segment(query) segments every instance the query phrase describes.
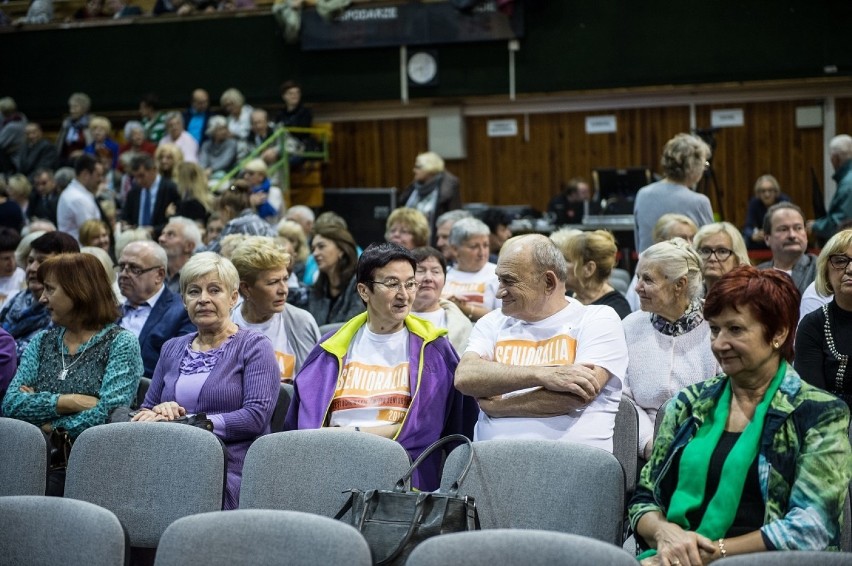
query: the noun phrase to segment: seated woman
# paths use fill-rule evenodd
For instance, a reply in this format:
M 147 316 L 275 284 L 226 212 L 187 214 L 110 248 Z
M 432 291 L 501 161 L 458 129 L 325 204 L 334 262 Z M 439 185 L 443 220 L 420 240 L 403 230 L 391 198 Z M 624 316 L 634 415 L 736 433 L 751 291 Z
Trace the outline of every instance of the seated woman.
M 463 218 L 454 224 L 450 232 L 449 241 L 457 260 L 455 267 L 448 272 L 443 296 L 457 305 L 471 321 L 476 321 L 489 312 L 502 306 L 502 301 L 497 297 L 498 281 L 495 273 L 496 265 L 489 262 L 489 241 L 490 229 L 481 221 L 474 218 Z
M 638 282 L 636 289 L 641 301 L 641 310 L 630 314 L 623 322 L 629 357 L 623 393 L 636 403 L 639 416 L 639 456 L 647 460 L 653 446 L 654 427 L 659 408 L 679 390 L 687 386 L 712 377 L 718 373 L 718 367 L 710 347 L 710 329 L 702 313 L 701 295 L 703 288 L 700 259 L 692 247 L 683 239 L 675 238 L 652 246 L 641 254 L 637 268 Z
M 449 341 L 458 352 L 463 352 L 466 347 L 473 326 L 471 322 L 454 303 L 441 297 L 445 282 L 447 268 L 446 260 L 440 251 L 431 247 L 418 247 L 411 251 L 417 262 L 415 274 L 418 287 L 412 308 L 412 313 L 431 322 L 435 327 L 447 329 Z
M 629 518 L 640 546 L 654 549 L 639 556 L 643 564 L 701 565 L 733 555 L 770 550 L 837 550 L 840 538 L 840 521 L 852 471 L 852 455 L 848 436 L 849 410 L 841 400 L 803 381 L 791 366 L 798 309 L 799 294 L 788 275 L 744 265 L 726 274 L 708 293 L 704 311 L 711 328 L 712 348 L 725 374 L 684 388 L 667 407 L 651 457 L 642 474 L 629 508 Z
M 240 180 L 234 183 L 220 195 L 216 203 L 215 211 L 225 224 L 218 236 L 207 244 L 206 251 L 220 252 L 222 239 L 231 234 L 258 235 L 272 237 L 277 235 L 274 227 L 258 216 L 252 206 L 251 197 L 251 188 L 248 182 Z
M 832 300 L 804 316 L 798 328 L 795 349 L 795 368 L 806 382 L 835 394 L 852 407 L 852 368 L 848 367 L 847 360 L 852 351 L 852 277 L 849 266 L 852 256 L 852 230 L 844 230 L 836 234 L 826 243 L 817 260 L 816 289 L 823 296 L 835 295 Z
M 754 190 L 755 196 L 749 200 L 745 225 L 742 233 L 748 249 L 764 250 L 769 249 L 765 243 L 765 235 L 763 229 L 764 217 L 769 207 L 780 202 L 790 201 L 789 197 L 781 192 L 780 185 L 774 176 L 767 174 L 759 177 L 755 183 Z
M 86 221 L 80 226 L 79 233 L 79 241 L 81 246 L 88 246 L 97 247 L 102 249 L 109 253 L 111 244 L 110 235 L 110 230 L 107 224 L 101 220 L 97 219 L 91 219 Z
M 319 274 L 311 290 L 308 301 L 308 310 L 314 317 L 319 326 L 335 323 L 343 323 L 366 309 L 356 289 L 355 269 L 358 261 L 357 246 L 353 237 L 347 230 L 328 224 L 322 224 L 315 227 L 312 243 L 312 254 L 317 264 Z
M 735 226 L 727 222 L 717 222 L 702 226 L 695 235 L 693 239 L 693 246 L 703 261 L 702 271 L 706 289 L 709 290 L 724 274 L 741 265 L 751 265 L 743 238 Z
M 4 416 L 23 420 L 39 426 L 47 433 L 57 429 L 65 429 L 73 440 L 89 427 L 106 423 L 112 410 L 120 406 L 129 405 L 135 394 L 143 371 L 139 342 L 135 335 L 115 324 L 121 313 L 105 270 L 93 255 L 74 253 L 58 255 L 47 259 L 38 267 L 37 278 L 43 289 L 39 301 L 47 310 L 54 326 L 36 335 L 26 348 L 17 372 L 8 389 L 1 408 Z M 51 474 L 49 495 L 63 495 L 64 473 Z
M 177 185 L 181 201 L 176 204 L 170 203 L 166 210 L 166 217 L 179 216 L 193 220 L 200 223 L 205 223 L 210 215 L 213 204 L 213 199 L 209 188 L 205 171 L 196 163 L 183 162 L 177 168 Z
M 409 251 L 393 243 L 370 245 L 360 257 L 357 267 L 357 293 L 367 306 L 367 312 L 356 316 L 314 348 L 295 380 L 295 394 L 284 425 L 287 430 L 340 427 L 390 438 L 400 443 L 414 459 L 433 442 L 448 434 L 461 433 L 470 435 L 478 413 L 475 402 L 461 395 L 454 387 L 454 372 L 458 362 L 458 355 L 445 337 L 446 331 L 409 314 L 418 286 L 415 276 L 416 260 Z M 420 466 L 412 479 L 412 486 L 425 491 L 437 489 L 440 482 L 440 454 L 436 453 Z
M 270 238 L 255 236 L 246 239 L 231 253 L 231 259 L 240 276 L 239 291 L 243 299 L 242 303 L 232 311 L 231 318 L 240 328 L 248 328 L 266 335 L 272 343 L 280 370 L 281 382 L 291 382 L 309 353 L 321 338 L 316 322 L 310 313 L 287 303 L 289 274 L 288 270 L 289 256 Z
M 430 230 L 427 218 L 417 209 L 403 207 L 395 210 L 387 217 L 385 239 L 386 241 L 396 243 L 409 250 L 429 244 Z
M 157 169 L 162 178 L 171 180 L 175 178 L 178 166 L 184 162 L 184 157 L 183 152 L 178 146 L 173 143 L 163 143 L 157 147 L 154 157 L 157 165 Z
M 239 276 L 231 261 L 210 252 L 202 252 L 192 257 L 181 270 L 180 287 L 186 309 L 198 332 L 171 339 L 164 344 L 148 392 L 134 421 L 168 421 L 190 414 L 205 413 L 214 425 L 214 432 L 224 443 L 227 450 L 227 482 L 223 509 L 238 508 L 242 468 L 246 453 L 255 439 L 270 432 L 270 422 L 279 391 L 280 372 L 270 340 L 252 330 L 239 328 L 230 318 L 230 310 L 235 306 L 238 296 Z
M 278 223 L 277 230 L 280 237 L 290 242 L 292 250 L 290 264 L 287 269 L 290 274 L 289 285 L 292 294 L 288 294 L 288 302 L 301 307 L 307 306 L 307 288 L 302 281 L 309 253 L 307 237 L 301 225 L 295 221 L 284 219 Z
M 604 305 L 612 307 L 622 320 L 631 313 L 631 309 L 624 296 L 609 284 L 609 279 L 616 261 L 617 247 L 613 235 L 605 230 L 586 232 L 568 229 L 555 232 L 549 237 L 558 247 L 568 263 L 568 278 L 566 282 L 566 288 L 574 293 L 574 297 L 584 305 Z
M 694 237 L 698 229 L 694 221 L 685 215 L 674 213 L 667 213 L 660 217 L 654 226 L 652 233 L 653 243 L 658 243 L 678 237 L 692 243 Z M 640 303 L 638 295 L 636 294 L 635 287 L 638 281 L 635 272 L 634 276 L 630 283 L 625 297 L 634 312 L 640 309 Z
M 236 165 L 237 157 L 237 141 L 230 137 L 226 118 L 217 115 L 210 118 L 206 129 L 206 139 L 201 145 L 199 153 L 198 164 L 204 169 L 208 176 L 215 178 L 220 178 Z

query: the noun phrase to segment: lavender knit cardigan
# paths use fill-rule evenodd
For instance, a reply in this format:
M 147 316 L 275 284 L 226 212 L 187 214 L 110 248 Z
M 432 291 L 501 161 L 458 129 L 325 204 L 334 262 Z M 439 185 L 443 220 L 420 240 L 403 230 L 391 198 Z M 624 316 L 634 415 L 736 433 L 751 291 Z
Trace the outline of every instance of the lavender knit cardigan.
M 270 421 L 277 399 L 280 386 L 280 372 L 271 343 L 267 337 L 252 330 L 241 329 L 225 344 L 222 356 L 199 392 L 197 411 L 223 417 L 225 431 L 216 431 L 227 448 L 227 483 L 223 509 L 234 509 L 238 507 L 242 469 L 246 453 L 255 439 L 270 432 Z M 161 402 L 175 400 L 175 388 L 179 375 L 179 365 L 187 347 L 198 334 L 192 333 L 166 341 L 164 345 L 142 408 L 151 408 Z

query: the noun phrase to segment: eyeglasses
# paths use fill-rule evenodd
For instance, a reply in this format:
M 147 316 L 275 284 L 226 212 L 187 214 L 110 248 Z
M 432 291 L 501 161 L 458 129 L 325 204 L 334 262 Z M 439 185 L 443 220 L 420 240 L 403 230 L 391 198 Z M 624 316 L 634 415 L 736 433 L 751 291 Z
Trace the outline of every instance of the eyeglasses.
M 707 260 L 714 255 L 720 261 L 724 261 L 728 259 L 733 253 L 733 250 L 721 247 L 715 249 L 707 247 L 702 247 L 698 249 L 698 253 L 702 258 L 703 260 Z
M 849 264 L 852 259 L 848 256 L 841 254 L 834 254 L 829 256 L 829 261 L 832 267 L 838 270 L 845 270 Z
M 143 268 L 132 264 L 124 263 L 119 263 L 114 266 L 114 270 L 119 274 L 126 270 L 134 276 L 139 276 L 145 273 L 161 268 L 161 266 L 155 266 L 147 268 Z
M 390 281 L 386 282 L 380 281 L 369 281 L 369 283 L 378 284 L 383 286 L 395 293 L 399 293 L 404 288 L 407 293 L 415 293 L 419 286 L 419 284 L 416 280 L 412 279 L 404 282 L 398 281 Z

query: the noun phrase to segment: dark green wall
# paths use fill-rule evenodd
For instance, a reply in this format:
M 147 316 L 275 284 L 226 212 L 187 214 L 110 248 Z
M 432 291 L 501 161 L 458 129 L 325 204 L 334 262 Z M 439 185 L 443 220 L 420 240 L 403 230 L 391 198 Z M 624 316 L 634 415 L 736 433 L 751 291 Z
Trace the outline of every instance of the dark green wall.
M 319 102 L 399 99 L 399 56 L 396 48 L 335 52 L 301 52 L 299 47 L 285 44 L 271 15 L 187 19 L 176 19 L 70 29 L 36 30 L 0 33 L 0 95 L 14 96 L 22 110 L 37 119 L 55 118 L 67 111 L 66 100 L 71 91 L 85 91 L 92 97 L 95 111 L 133 109 L 144 92 L 158 92 L 164 106 L 184 106 L 193 87 L 204 86 L 215 99 L 227 87 L 238 86 L 255 106 L 280 102 L 276 85 L 293 76 L 303 81 L 308 100 Z M 581 2 L 574 0 L 526 0 L 525 31 L 517 57 L 517 89 L 519 93 L 667 84 L 819 77 L 827 64 L 837 66 L 839 75 L 852 75 L 852 48 L 847 30 L 852 24 L 852 1 L 768 0 L 732 2 L 651 0 L 642 2 L 619 0 Z M 507 45 L 502 43 L 439 46 L 440 85 L 411 91 L 411 97 L 459 97 L 508 93 Z

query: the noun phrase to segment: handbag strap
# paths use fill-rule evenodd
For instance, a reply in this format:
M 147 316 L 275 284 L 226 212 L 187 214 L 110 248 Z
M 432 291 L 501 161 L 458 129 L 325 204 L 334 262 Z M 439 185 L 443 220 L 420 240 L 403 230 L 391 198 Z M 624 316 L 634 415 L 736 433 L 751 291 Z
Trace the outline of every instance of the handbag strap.
M 473 460 L 473 447 L 471 441 L 466 437 L 460 434 L 454 434 L 443 437 L 432 444 L 423 451 L 414 462 L 404 476 L 397 481 L 394 491 L 403 492 L 406 484 L 420 464 L 435 451 L 445 445 L 451 442 L 462 442 L 467 445 L 469 453 L 468 459 L 458 477 L 451 486 L 448 493 L 454 496 L 458 491 L 459 487 L 469 471 Z
M 420 525 L 424 512 L 425 507 L 424 502 L 431 497 L 431 493 L 427 492 L 420 492 L 417 496 L 414 513 L 405 536 L 401 540 L 397 547 L 385 558 L 378 560 L 374 557 L 376 566 L 381 566 L 387 564 L 392 563 L 406 547 L 410 541 L 415 531 Z M 363 532 L 363 516 L 359 530 Z

